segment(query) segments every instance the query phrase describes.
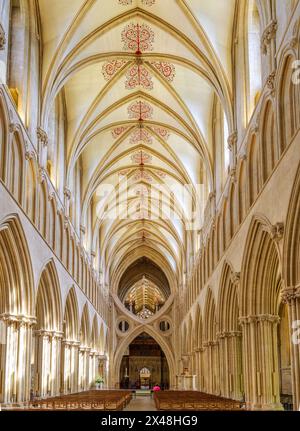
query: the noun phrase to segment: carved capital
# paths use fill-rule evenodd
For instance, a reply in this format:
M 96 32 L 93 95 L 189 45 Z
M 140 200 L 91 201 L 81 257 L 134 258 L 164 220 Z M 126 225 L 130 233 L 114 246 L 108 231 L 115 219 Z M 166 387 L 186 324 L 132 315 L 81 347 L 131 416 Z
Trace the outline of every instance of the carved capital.
M 4 313 L 0 315 L 0 319 L 8 324 L 16 324 L 16 325 L 30 328 L 37 323 L 36 318 L 31 316 L 17 315 L 12 314 L 8 313 Z
M 247 159 L 247 154 L 246 153 L 242 153 L 239 155 L 239 159 L 242 161 L 246 161 Z
M 293 301 L 298 301 L 300 298 L 300 287 L 296 288 L 288 288 L 284 289 L 281 293 L 281 298 L 283 303 L 290 305 L 291 305 Z
M 289 289 L 284 289 L 281 293 L 281 298 L 283 303 L 291 305 L 292 301 L 296 299 L 295 290 L 296 289 L 293 288 Z
M 70 188 L 69 190 L 66 186 L 64 189 L 64 195 L 69 201 L 71 198 L 71 193 Z
M 257 135 L 259 132 L 259 128 L 258 123 L 256 123 L 252 125 L 250 129 L 250 133 L 253 134 Z
M 40 183 L 42 183 L 46 181 L 47 179 L 47 173 L 45 169 L 41 167 L 39 169 L 39 179 Z
M 280 321 L 280 317 L 276 315 L 275 315 L 263 314 L 265 315 L 260 315 L 241 317 L 239 319 L 239 324 L 242 325 L 256 323 L 267 322 L 275 324 L 278 324 Z
M 210 192 L 208 198 L 211 202 L 216 196 L 216 193 L 214 192 Z
M 217 333 L 217 339 L 234 338 L 238 338 L 242 336 L 242 332 L 240 331 L 224 331 Z
M 231 168 L 229 173 L 231 180 L 231 182 L 235 183 L 236 181 L 236 168 Z
M 40 143 L 44 146 L 47 146 L 48 144 L 48 137 L 45 131 L 40 127 L 38 127 L 37 130 L 37 136 L 39 143 Z
M 261 42 L 261 50 L 264 55 L 266 55 L 268 47 L 273 39 L 275 38 L 277 29 L 278 28 L 277 21 L 278 20 L 273 19 L 268 25 L 265 29 L 262 35 Z
M 29 147 L 27 143 L 25 145 L 25 158 L 27 161 L 32 159 L 34 156 L 34 151 L 32 151 Z
M 204 349 L 206 347 L 213 347 L 218 345 L 219 344 L 218 341 L 207 341 L 203 343 L 203 344 Z
M 271 92 L 273 96 L 275 93 L 275 81 L 276 73 L 274 70 L 268 77 L 266 83 L 267 87 Z
M 4 50 L 5 48 L 6 43 L 6 39 L 5 32 L 0 22 L 0 50 Z
M 66 215 L 64 215 L 64 228 L 67 229 L 70 225 L 70 220 L 68 216 Z
M 227 141 L 228 143 L 228 147 L 231 151 L 232 150 L 236 147 L 238 137 L 237 132 L 238 131 L 234 131 L 234 132 L 230 134 Z
M 231 278 L 231 282 L 232 282 L 234 286 L 239 285 L 240 281 L 240 272 L 232 272 L 230 278 Z
M 50 201 L 50 202 L 55 199 L 55 194 L 56 193 L 52 192 L 50 193 L 49 193 L 48 197 L 48 201 Z
M 284 230 L 284 224 L 282 223 L 276 223 L 276 224 L 272 226 L 271 231 L 271 236 L 275 241 L 279 241 L 283 238 Z
M 9 131 L 10 133 L 14 133 L 18 131 L 19 131 L 20 127 L 18 124 L 14 123 L 10 123 L 9 126 Z

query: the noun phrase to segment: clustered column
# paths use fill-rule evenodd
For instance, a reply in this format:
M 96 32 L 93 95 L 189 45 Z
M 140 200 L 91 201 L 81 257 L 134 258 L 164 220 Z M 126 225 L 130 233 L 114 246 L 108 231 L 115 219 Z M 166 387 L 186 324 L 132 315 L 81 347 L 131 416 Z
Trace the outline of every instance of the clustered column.
M 282 296 L 282 301 L 288 304 L 289 324 L 292 333 L 291 340 L 291 350 L 292 372 L 293 401 L 294 406 L 294 410 L 300 410 L 300 335 L 299 331 L 300 327 L 300 287 L 296 288 L 288 288 L 283 291 Z
M 36 354 L 37 380 L 35 383 L 35 391 L 41 397 L 58 395 L 60 391 L 59 383 L 60 379 L 60 358 L 62 333 L 55 331 L 40 330 L 35 332 L 36 340 Z
M 202 344 L 205 349 L 204 354 L 204 382 L 205 392 L 218 395 L 220 394 L 220 389 L 218 385 L 219 379 L 219 372 L 220 374 L 219 368 L 220 364 L 219 359 L 219 345 L 218 341 L 209 341 Z
M 78 370 L 79 350 L 80 342 L 75 341 L 63 340 L 63 377 L 62 388 L 61 388 L 64 393 L 73 393 L 78 391 Z
M 30 355 L 32 344 L 32 327 L 36 322 L 35 318 L 28 317 L 9 314 L 4 314 L 0 316 L 3 337 L 1 349 L 2 353 L 1 364 L 1 368 L 4 370 L 1 374 L 2 403 L 18 402 L 22 402 L 29 399 L 30 389 Z
M 243 349 L 244 383 L 247 408 L 251 410 L 261 409 L 264 410 L 281 410 L 279 382 L 278 371 L 279 367 L 278 363 L 277 340 L 277 326 L 279 322 L 279 316 L 266 314 L 266 315 L 249 316 L 240 318 L 240 323 L 243 329 Z
M 81 391 L 88 390 L 89 386 L 89 366 L 90 364 L 89 359 L 91 348 L 80 346 L 79 351 L 79 388 Z
M 230 331 L 226 332 L 222 332 L 217 334 L 219 340 L 220 362 L 222 365 L 220 368 L 220 381 L 222 382 L 221 395 L 228 398 L 239 400 L 243 400 L 242 385 L 242 371 L 241 342 L 242 332 L 238 331 Z

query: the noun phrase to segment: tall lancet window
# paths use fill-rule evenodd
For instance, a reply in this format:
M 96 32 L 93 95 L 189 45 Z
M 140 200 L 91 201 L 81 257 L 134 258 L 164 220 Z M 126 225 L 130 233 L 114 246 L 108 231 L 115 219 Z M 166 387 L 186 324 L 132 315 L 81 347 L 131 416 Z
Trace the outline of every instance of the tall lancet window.
M 249 0 L 248 7 L 248 122 L 252 115 L 259 98 L 262 86 L 262 78 L 261 55 L 261 42 L 260 19 L 259 14 L 256 3 L 256 0 Z

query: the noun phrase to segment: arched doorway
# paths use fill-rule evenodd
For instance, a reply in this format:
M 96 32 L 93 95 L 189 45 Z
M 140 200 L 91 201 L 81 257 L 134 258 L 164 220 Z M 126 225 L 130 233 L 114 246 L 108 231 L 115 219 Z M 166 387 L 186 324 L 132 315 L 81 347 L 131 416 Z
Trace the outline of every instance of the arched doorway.
M 120 387 L 126 389 L 150 389 L 157 384 L 163 389 L 169 389 L 169 369 L 166 357 L 163 351 L 159 345 L 151 336 L 144 332 L 132 341 L 125 352 L 122 359 L 120 367 Z

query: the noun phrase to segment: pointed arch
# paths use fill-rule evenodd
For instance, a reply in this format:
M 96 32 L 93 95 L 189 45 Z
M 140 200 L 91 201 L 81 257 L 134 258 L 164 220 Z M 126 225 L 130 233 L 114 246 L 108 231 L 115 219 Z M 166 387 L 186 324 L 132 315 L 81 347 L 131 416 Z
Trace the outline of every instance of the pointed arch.
M 62 331 L 62 305 L 59 280 L 55 264 L 53 260 L 50 260 L 44 268 L 41 274 L 38 287 L 36 303 L 36 308 L 37 324 L 40 329 L 51 331 Z
M 201 309 L 199 303 L 197 306 L 195 317 L 195 322 L 194 326 L 195 336 L 196 348 L 198 349 L 202 347 L 203 343 L 203 325 Z
M 273 170 L 278 158 L 277 155 L 277 145 L 275 125 L 275 117 L 274 113 L 273 104 L 271 100 L 267 100 L 260 119 L 261 123 L 260 122 L 262 132 L 261 137 L 262 168 L 263 176 L 263 182 L 265 182 L 269 177 Z
M 24 150 L 23 139 L 20 133 L 17 131 L 12 134 L 11 141 L 10 153 L 9 162 L 8 172 L 9 176 L 9 184 L 8 186 L 18 203 L 22 206 L 23 200 L 23 189 L 24 167 L 25 157 Z
M 238 191 L 238 208 L 239 214 L 238 219 L 238 223 L 241 224 L 245 217 L 248 209 L 247 189 L 246 168 L 246 164 L 244 160 L 242 160 L 239 167 Z M 251 176 L 251 181 L 255 180 Z
M 296 86 L 294 75 L 296 70 L 294 65 L 296 62 L 295 55 L 288 51 L 283 58 L 279 72 L 280 80 L 279 84 L 278 107 L 280 122 L 280 137 L 281 135 L 280 144 L 281 142 L 280 152 L 282 153 L 285 149 L 292 141 L 300 125 L 300 97 L 299 84 Z
M 99 328 L 97 316 L 96 313 L 93 319 L 91 335 L 91 347 L 98 352 L 100 349 L 99 329 Z
M 239 326 L 238 321 L 239 313 L 238 294 L 236 286 L 233 282 L 232 279 L 234 272 L 231 265 L 227 262 L 224 262 L 220 282 L 220 286 L 218 298 L 217 312 L 219 327 L 219 331 L 224 332 L 239 331 Z
M 144 332 L 154 339 L 159 345 L 164 353 L 166 357 L 169 369 L 170 375 L 170 382 L 172 382 L 172 386 L 175 382 L 175 364 L 173 354 L 166 340 L 162 337 L 150 326 L 144 327 L 139 326 L 134 329 L 127 337 L 122 340 L 117 349 L 114 356 L 114 366 L 112 366 L 112 370 L 114 370 L 115 374 L 116 381 L 119 381 L 120 373 L 120 367 L 123 355 L 126 350 L 130 344 L 136 337 L 140 335 Z
M 249 199 L 249 203 L 251 207 L 257 197 L 260 190 L 260 171 L 259 167 L 260 163 L 259 156 L 259 148 L 257 140 L 257 134 L 253 133 L 250 138 L 250 141 L 248 147 L 248 153 L 247 157 L 249 161 L 248 164 L 248 179 Z
M 7 143 L 8 137 L 7 124 L 9 124 L 8 114 L 6 108 L 3 101 L 2 92 L 0 94 L 0 179 L 5 182 L 6 180 L 6 175 L 7 155 L 7 151 L 8 147 Z
M 66 301 L 64 316 L 64 335 L 66 340 L 73 341 L 79 341 L 79 314 L 78 303 L 76 294 L 74 286 L 69 291 Z
M 299 222 L 300 218 L 300 165 L 299 165 L 291 195 L 287 216 L 285 231 L 283 253 L 283 275 L 286 287 L 293 288 L 300 286 L 300 226 Z
M 278 311 L 278 301 L 280 286 L 279 282 L 280 278 L 280 262 L 278 246 L 271 235 L 272 230 L 272 226 L 266 218 L 261 216 L 255 216 L 252 220 L 246 242 L 242 265 L 243 270 L 241 274 L 241 316 L 269 314 L 272 315 L 277 315 Z
M 37 190 L 37 168 L 35 159 L 32 158 L 27 161 L 26 178 L 26 196 L 25 209 L 28 216 L 34 224 L 36 221 L 36 212 Z
M 90 345 L 90 327 L 89 312 L 87 302 L 84 306 L 81 319 L 80 330 L 80 340 L 81 346 L 85 346 L 86 347 Z
M 18 215 L 12 215 L 4 219 L 0 224 L 0 313 L 5 313 L 29 316 L 34 316 L 34 283 L 32 267 L 27 241 Z
M 204 337 L 206 342 L 209 341 L 215 341 L 216 339 L 217 334 L 216 321 L 216 311 L 215 300 L 213 296 L 213 294 L 210 288 L 209 287 L 207 291 L 204 312 Z

